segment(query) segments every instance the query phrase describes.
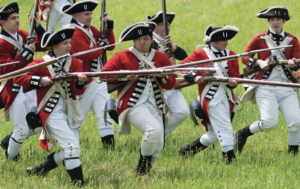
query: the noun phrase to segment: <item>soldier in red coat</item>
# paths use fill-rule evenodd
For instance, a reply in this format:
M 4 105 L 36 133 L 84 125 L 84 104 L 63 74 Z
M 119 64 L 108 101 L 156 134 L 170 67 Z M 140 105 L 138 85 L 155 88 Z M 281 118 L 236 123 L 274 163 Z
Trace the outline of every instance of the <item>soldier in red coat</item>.
M 39 116 L 44 129 L 43 134 L 44 138 L 40 137 L 41 141 L 39 145 L 47 151 L 51 151 L 55 140 L 59 143 L 61 150 L 50 154 L 44 162 L 38 166 L 27 168 L 27 173 L 34 174 L 43 175 L 60 165 L 61 165 L 65 159 L 65 165 L 70 176 L 72 182 L 83 181 L 83 177 L 80 159 L 80 152 L 79 137 L 80 131 L 79 127 L 83 124 L 82 108 L 79 102 L 76 98 L 77 95 L 82 95 L 86 86 L 87 77 L 81 74 L 78 74 L 78 79 L 59 82 L 60 81 L 52 81 L 50 78 L 65 71 L 68 72 L 82 72 L 82 65 L 80 61 L 74 57 L 72 58 L 65 58 L 52 65 L 31 71 L 26 75 L 14 78 L 14 82 L 26 87 L 31 87 L 37 89 L 37 103 Z M 62 56 L 70 52 L 71 46 L 71 38 L 74 32 L 74 28 L 70 28 L 66 27 L 54 32 L 46 32 L 42 40 L 42 46 L 46 47 L 50 47 L 53 49 L 46 56 L 36 59 L 27 66 L 35 65 L 52 59 L 52 57 L 57 57 Z
M 146 76 L 130 78 L 130 82 L 124 87 L 118 90 L 116 104 L 119 117 L 119 134 L 130 135 L 131 125 L 143 132 L 143 137 L 141 145 L 140 157 L 137 169 L 137 172 L 141 175 L 145 175 L 149 171 L 153 164 L 157 159 L 164 145 L 164 127 L 166 126 L 164 122 L 164 103 L 162 91 L 159 87 L 169 90 L 175 86 L 175 78 L 174 74 L 167 75 L 163 74 L 160 74 L 155 76 Z M 139 23 L 131 25 L 122 32 L 120 37 L 120 41 L 126 41 L 133 40 L 134 46 L 127 50 L 116 53 L 107 63 L 103 68 L 102 71 L 134 70 L 157 68 L 171 65 L 171 61 L 166 54 L 150 48 L 153 38 L 152 33 L 157 24 L 152 22 L 148 23 Z M 118 82 L 117 80 L 110 82 Z
M 89 0 L 85 0 L 76 3 L 72 5 L 66 5 L 62 7 L 62 12 L 72 15 L 73 18 L 70 25 L 71 26 L 75 27 L 75 32 L 72 39 L 72 45 L 71 54 L 87 50 L 98 48 L 106 45 L 115 43 L 115 39 L 113 31 L 113 22 L 106 13 L 104 19 L 102 20 L 107 21 L 108 28 L 107 35 L 108 38 L 104 40 L 100 40 L 100 31 L 91 24 L 93 10 L 97 7 L 98 3 L 97 1 Z M 81 96 L 80 101 L 83 107 L 85 118 L 91 109 L 97 120 L 98 125 L 99 133 L 101 137 L 104 147 L 109 148 L 114 148 L 114 141 L 113 120 L 107 115 L 108 118 L 105 124 L 104 114 L 105 104 L 108 99 L 110 99 L 110 96 L 107 91 L 107 87 L 106 83 L 99 84 L 96 82 L 100 80 L 96 79 L 89 79 L 87 88 L 85 93 Z M 100 71 L 103 66 L 100 56 L 104 53 L 104 49 L 80 56 L 77 58 L 83 61 L 83 68 L 84 72 L 95 72 Z M 111 51 L 115 48 L 113 46 L 105 49 Z
M 48 50 L 40 47 L 40 41 L 45 31 L 39 23 L 38 19 L 36 19 L 36 28 L 37 36 L 34 43 L 27 45 L 27 41 L 28 33 L 23 30 L 19 30 L 19 8 L 17 2 L 14 1 L 2 7 L 1 6 L 0 17 L 0 24 L 2 28 L 0 36 L 0 63 L 5 63 L 9 62 L 20 61 L 20 63 L 18 64 L 7 66 L 1 68 L 1 74 L 5 74 L 22 68 L 28 64 L 30 59 L 33 57 L 35 51 L 44 51 Z M 6 156 L 17 161 L 19 154 L 18 154 L 22 144 L 28 137 L 41 132 L 41 127 L 34 130 L 28 128 L 26 119 L 26 115 L 34 105 L 36 107 L 36 95 L 34 91 L 24 94 L 21 86 L 15 83 L 14 84 L 12 79 L 7 81 L 2 82 L 0 87 L 1 97 L 3 101 L 6 115 L 6 120 L 11 120 L 14 125 L 14 132 L 10 135 L 6 136 L 1 142 L 1 146 L 6 150 Z
M 214 74 L 215 76 L 232 77 L 228 84 L 216 83 L 204 83 L 204 77 L 206 76 L 205 71 L 191 72 L 184 77 L 189 82 L 195 82 L 198 84 L 199 96 L 201 105 L 203 112 L 203 119 L 202 124 L 206 127 L 207 133 L 203 135 L 192 143 L 178 149 L 180 154 L 185 155 L 190 153 L 194 155 L 194 154 L 205 149 L 210 145 L 219 142 L 222 150 L 223 156 L 227 157 L 227 161 L 230 163 L 235 157 L 233 150 L 233 134 L 231 122 L 233 118 L 237 105 L 233 89 L 237 86 L 237 82 L 233 78 L 240 78 L 238 59 L 233 60 L 218 62 L 211 64 L 215 68 L 220 68 Z M 235 36 L 239 30 L 236 27 L 230 26 L 219 27 L 213 28 L 211 24 L 206 30 L 204 40 L 208 46 L 200 50 L 196 50 L 188 57 L 182 61 L 182 64 L 201 60 L 212 59 L 236 54 L 234 52 L 226 49 L 229 40 Z M 201 66 L 210 66 L 208 64 Z
M 271 56 L 271 52 L 269 51 L 258 53 L 257 58 L 254 58 L 254 54 L 250 57 L 242 59 L 242 62 L 250 68 L 253 68 L 259 66 L 263 70 L 251 77 L 253 77 L 258 80 L 263 80 L 281 82 L 296 82 L 297 79 L 293 72 L 299 69 L 299 65 L 295 65 L 293 58 L 300 59 L 300 48 L 298 39 L 294 36 L 286 32 L 283 27 L 284 23 L 291 18 L 287 8 L 282 6 L 275 6 L 263 10 L 257 13 L 256 17 L 261 18 L 267 18 L 270 28 L 266 31 L 260 33 L 254 36 L 246 47 L 245 52 L 259 49 L 276 47 L 278 46 L 293 45 L 292 47 L 284 48 L 277 50 L 280 55 L 279 60 L 288 60 L 288 65 L 279 65 L 272 68 L 269 67 L 269 57 Z M 260 86 L 250 86 L 240 101 L 245 102 L 249 100 L 258 105 L 261 115 L 261 119 L 255 122 L 241 130 L 236 131 L 234 136 L 236 149 L 241 152 L 245 144 L 248 137 L 259 132 L 269 132 L 277 126 L 278 122 L 278 107 L 281 112 L 286 122 L 286 126 L 288 127 L 288 138 L 289 152 L 298 153 L 300 134 L 300 111 L 299 106 L 298 93 L 295 89 L 286 87 Z

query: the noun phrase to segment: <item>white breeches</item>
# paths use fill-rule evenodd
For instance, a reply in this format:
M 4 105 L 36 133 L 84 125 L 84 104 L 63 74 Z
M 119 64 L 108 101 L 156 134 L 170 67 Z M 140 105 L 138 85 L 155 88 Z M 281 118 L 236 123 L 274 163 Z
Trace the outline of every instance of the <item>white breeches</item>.
M 204 140 L 204 145 L 214 144 L 215 143 L 219 141 L 221 148 L 227 146 L 233 146 L 233 132 L 230 117 L 230 109 L 229 102 L 227 96 L 224 95 L 224 96 L 221 101 L 214 106 L 212 106 L 208 105 L 208 110 L 209 118 L 211 123 L 211 127 L 209 127 L 209 132 L 205 134 L 201 137 L 201 141 Z
M 298 96 L 293 88 L 283 87 L 263 86 L 259 86 L 256 90 L 256 100 L 261 114 L 260 129 L 265 132 L 269 132 L 278 125 L 278 107 L 281 112 L 285 120 L 289 132 L 298 132 L 300 129 L 300 112 Z
M 14 138 L 16 142 L 22 143 L 23 142 L 29 137 L 36 134 L 40 134 L 42 130 L 42 128 L 40 127 L 35 129 L 34 131 L 31 129 L 29 127 L 26 120 L 26 116 L 33 107 L 34 106 L 36 106 L 36 90 L 31 91 L 27 93 L 23 93 L 23 90 L 21 86 L 20 92 L 17 95 L 11 106 L 10 106 L 8 110 L 9 112 L 9 117 L 12 122 L 14 126 L 14 130 L 12 136 L 12 138 Z
M 165 90 L 163 93 L 166 100 L 169 108 L 172 113 L 172 115 L 168 117 L 168 123 L 165 132 L 167 134 L 173 130 L 181 124 L 189 115 L 189 109 L 186 103 L 185 99 L 182 94 L 179 90 L 171 89 L 173 90 Z
M 97 120 L 99 132 L 102 138 L 108 135 L 112 135 L 114 134 L 113 129 L 113 121 L 110 117 L 108 113 L 107 114 L 107 125 L 105 124 L 104 119 L 104 113 L 105 105 L 106 101 L 110 99 L 110 95 L 107 91 L 107 85 L 105 82 L 100 84 L 98 84 L 94 81 L 92 81 L 87 87 L 85 92 L 84 93 L 80 98 L 79 96 L 79 100 L 82 106 L 85 118 L 86 118 L 87 115 L 90 109 L 91 109 L 95 116 Z
M 63 27 L 65 25 L 70 24 L 72 17 L 72 16 L 61 12 L 60 10 L 63 5 L 65 4 L 69 4 L 69 1 L 65 0 L 57 0 L 53 2 L 51 3 L 53 3 L 50 15 L 49 22 L 50 23 L 46 23 L 46 25 L 49 24 L 48 27 L 48 31 L 55 31 L 58 23 L 59 22 L 61 27 Z
M 126 117 L 126 119 L 128 122 L 139 130 L 143 132 L 143 137 L 141 145 L 141 152 L 143 156 L 148 156 L 153 155 L 152 158 L 152 163 L 154 163 L 157 159 L 160 153 L 163 148 L 164 142 L 164 134 L 163 121 L 158 109 L 151 105 L 147 105 L 143 103 L 137 106 L 134 106 L 128 113 Z
M 80 130 L 79 128 L 75 129 L 71 129 L 69 126 L 68 121 L 67 110 L 63 99 L 61 96 L 56 106 L 53 111 L 48 118 L 45 126 L 47 130 L 50 134 L 59 144 L 61 148 L 61 149 L 64 153 L 64 158 L 79 158 L 80 156 L 80 151 L 79 138 Z

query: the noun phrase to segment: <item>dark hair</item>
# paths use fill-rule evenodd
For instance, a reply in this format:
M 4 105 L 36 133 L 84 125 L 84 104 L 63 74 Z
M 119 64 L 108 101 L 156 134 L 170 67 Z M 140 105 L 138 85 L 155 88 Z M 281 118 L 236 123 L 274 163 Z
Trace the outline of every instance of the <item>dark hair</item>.
M 9 13 L 8 15 L 1 17 L 0 21 L 1 20 L 7 21 L 10 15 Z M 1 23 L 0 26 L 2 27 Z

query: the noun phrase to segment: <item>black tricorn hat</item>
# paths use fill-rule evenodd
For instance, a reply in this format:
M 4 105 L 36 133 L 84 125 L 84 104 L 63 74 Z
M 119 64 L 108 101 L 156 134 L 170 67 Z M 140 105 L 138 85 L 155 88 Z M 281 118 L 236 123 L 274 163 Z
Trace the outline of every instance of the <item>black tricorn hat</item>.
M 128 27 L 124 30 L 123 31 L 120 36 L 119 40 L 120 42 L 132 40 L 136 39 L 143 36 L 148 35 L 152 36 L 152 33 L 156 26 L 156 23 L 152 22 L 138 22 L 140 23 L 136 23 Z
M 287 21 L 292 17 L 289 14 L 287 7 L 283 6 L 274 6 L 269 8 L 268 8 L 261 11 L 256 14 L 256 17 L 261 18 L 275 18 L 273 17 L 281 18 L 285 19 Z
M 152 16 L 152 18 L 149 14 L 147 17 L 147 20 L 153 22 L 157 23 L 155 24 L 162 22 L 163 22 L 163 12 L 161 11 L 160 10 L 157 14 Z M 175 13 L 173 12 L 169 12 L 165 13 L 167 14 L 167 20 L 169 24 L 171 24 L 175 16 Z
M 59 43 L 67 39 L 73 38 L 72 37 L 74 33 L 75 29 L 74 27 L 64 27 L 66 28 L 62 28 L 56 31 L 49 31 L 45 33 L 44 34 L 41 42 L 41 46 L 42 48 L 51 47 L 54 45 Z
M 205 38 L 202 40 L 205 42 L 215 41 L 228 40 L 232 39 L 237 33 L 238 33 L 239 29 L 233 26 L 227 25 L 226 25 L 223 27 L 217 27 L 213 28 L 211 23 L 206 29 L 205 34 Z
M 19 13 L 19 8 L 17 2 L 18 1 L 14 1 L 12 2 L 11 2 L 0 8 L 0 19 L 2 19 L 9 15 L 13 13 Z
M 72 4 L 66 4 L 62 6 L 61 11 L 62 12 L 71 15 L 76 13 L 88 11 L 92 11 L 97 7 L 98 3 L 97 1 L 91 0 L 84 0 L 86 1 L 82 1 Z

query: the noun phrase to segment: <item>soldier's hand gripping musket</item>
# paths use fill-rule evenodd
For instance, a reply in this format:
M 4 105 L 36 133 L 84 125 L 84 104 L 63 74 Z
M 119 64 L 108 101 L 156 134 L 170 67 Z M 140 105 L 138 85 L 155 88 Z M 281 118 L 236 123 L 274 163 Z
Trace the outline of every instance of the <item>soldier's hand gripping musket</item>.
M 180 68 L 198 66 L 202 66 L 211 64 L 215 62 L 226 61 L 230 60 L 234 60 L 240 58 L 251 56 L 251 55 L 256 53 L 270 51 L 283 48 L 289 47 L 292 45 L 289 45 L 285 46 L 271 48 L 268 48 L 256 50 L 245 53 L 236 54 L 223 57 L 209 59 L 205 60 L 201 60 L 197 61 L 189 62 L 182 64 L 175 65 L 164 67 L 162 68 L 167 69 Z M 113 92 L 118 89 L 124 87 L 126 84 L 126 82 L 121 82 L 123 83 L 109 83 L 107 89 L 109 93 Z M 177 78 L 177 85 L 176 89 L 182 88 L 183 86 L 185 87 L 190 85 L 185 84 L 180 87 L 179 86 L 180 83 L 184 82 L 184 80 L 179 78 Z

